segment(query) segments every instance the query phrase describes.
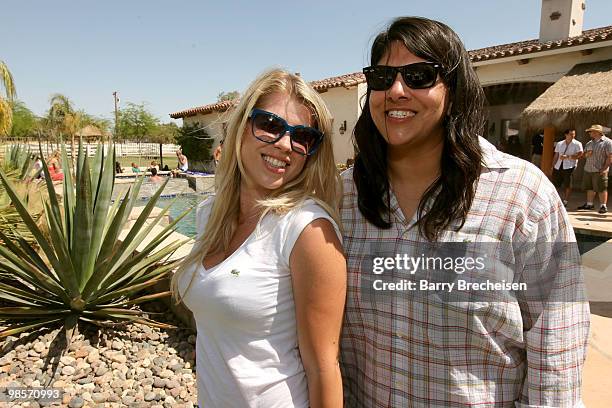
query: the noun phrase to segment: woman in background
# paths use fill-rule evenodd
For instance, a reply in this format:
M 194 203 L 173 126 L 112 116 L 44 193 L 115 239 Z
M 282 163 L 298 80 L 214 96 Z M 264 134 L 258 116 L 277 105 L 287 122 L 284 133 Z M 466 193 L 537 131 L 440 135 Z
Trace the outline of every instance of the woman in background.
M 48 161 L 49 176 L 52 181 L 63 181 L 64 176 L 60 162 L 60 154 L 59 150 L 55 150 L 51 156 Z

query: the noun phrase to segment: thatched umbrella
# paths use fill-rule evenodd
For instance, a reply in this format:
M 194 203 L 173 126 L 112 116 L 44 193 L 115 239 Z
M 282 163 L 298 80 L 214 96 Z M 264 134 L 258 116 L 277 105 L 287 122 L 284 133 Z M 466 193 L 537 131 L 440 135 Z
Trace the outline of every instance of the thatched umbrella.
M 539 129 L 549 126 L 553 126 L 559 130 L 570 127 L 575 127 L 579 134 L 595 122 L 609 127 L 612 122 L 612 59 L 591 63 L 585 63 L 574 66 L 567 74 L 550 87 L 524 110 L 522 114 L 522 120 L 526 122 L 527 127 L 533 129 Z
M 77 137 L 80 137 L 87 141 L 92 140 L 97 140 L 101 139 L 104 135 L 102 131 L 97 127 L 93 125 L 90 124 L 80 129 L 76 134 Z
M 557 133 L 556 140 L 562 139 L 562 131 L 567 128 L 574 128 L 577 132 L 577 139 L 584 144 L 590 140 L 584 130 L 593 124 L 601 124 L 610 128 L 612 121 L 612 59 L 591 63 L 585 63 L 576 65 L 563 77 L 551 86 L 527 107 L 522 114 L 523 126 L 529 131 L 554 127 Z M 578 169 L 574 175 L 579 181 L 582 177 L 583 161 L 579 161 Z

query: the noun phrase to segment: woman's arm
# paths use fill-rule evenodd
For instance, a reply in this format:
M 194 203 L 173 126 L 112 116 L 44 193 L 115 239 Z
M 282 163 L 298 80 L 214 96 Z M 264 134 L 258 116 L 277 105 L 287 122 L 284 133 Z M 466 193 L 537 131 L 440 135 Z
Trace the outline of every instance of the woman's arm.
M 341 245 L 332 224 L 327 219 L 318 219 L 305 227 L 297 241 L 290 256 L 290 266 L 292 275 L 298 333 L 299 348 L 308 383 L 310 407 L 314 408 L 327 407 L 343 407 L 342 382 L 338 360 L 339 348 L 339 340 L 342 323 L 346 293 L 346 264 Z

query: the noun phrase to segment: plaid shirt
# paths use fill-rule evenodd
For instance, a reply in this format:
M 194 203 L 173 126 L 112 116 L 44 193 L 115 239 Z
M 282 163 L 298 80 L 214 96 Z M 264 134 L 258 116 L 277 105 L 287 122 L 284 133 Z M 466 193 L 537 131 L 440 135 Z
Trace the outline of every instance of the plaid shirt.
M 344 246 L 348 261 L 348 294 L 341 346 L 341 360 L 345 390 L 345 407 L 541 407 L 546 406 L 581 407 L 581 373 L 585 355 L 589 325 L 589 309 L 585 297 L 581 272 L 568 277 L 555 269 L 555 290 L 580 301 L 545 304 L 541 302 L 465 302 L 455 309 L 428 296 L 406 298 L 411 293 L 396 296 L 387 304 L 375 304 L 363 293 L 360 266 L 376 242 L 394 242 L 399 253 L 410 247 L 417 247 L 425 242 L 415 225 L 416 217 L 407 222 L 392 192 L 390 197 L 392 224 L 390 229 L 379 229 L 365 220 L 357 207 L 357 193 L 350 169 L 343 173 L 344 195 L 341 211 L 344 228 Z M 522 273 L 525 280 L 540 279 L 539 273 L 553 261 L 552 252 L 534 243 L 576 242 L 566 213 L 553 186 L 535 166 L 498 151 L 482 139 L 485 156 L 475 198 L 464 225 L 458 233 L 450 229 L 442 234 L 440 241 L 504 242 L 523 248 Z
M 604 170 L 604 166 L 608 158 L 612 153 L 612 140 L 606 136 L 602 136 L 598 141 L 592 140 L 588 141 L 585 147 L 585 152 L 590 150 L 593 152 L 591 156 L 586 158 L 584 169 L 587 172 L 599 172 Z

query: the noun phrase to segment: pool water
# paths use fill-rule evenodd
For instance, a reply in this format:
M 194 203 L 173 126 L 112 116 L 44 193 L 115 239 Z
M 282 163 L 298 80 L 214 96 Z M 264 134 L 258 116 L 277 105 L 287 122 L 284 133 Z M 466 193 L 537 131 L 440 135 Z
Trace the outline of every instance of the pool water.
M 182 214 L 185 210 L 193 208 L 197 206 L 201 202 L 208 197 L 208 195 L 202 194 L 187 194 L 174 197 L 160 197 L 157 202 L 156 206 L 160 208 L 165 208 L 172 204 L 168 212 L 171 220 L 173 220 Z M 176 231 L 188 237 L 195 237 L 196 233 L 196 212 L 194 209 L 176 224 Z
M 607 246 L 612 246 L 611 244 L 607 244 L 607 241 L 611 238 L 605 237 L 594 236 L 576 233 L 575 235 L 577 240 L 579 250 L 581 255 L 603 244 Z

